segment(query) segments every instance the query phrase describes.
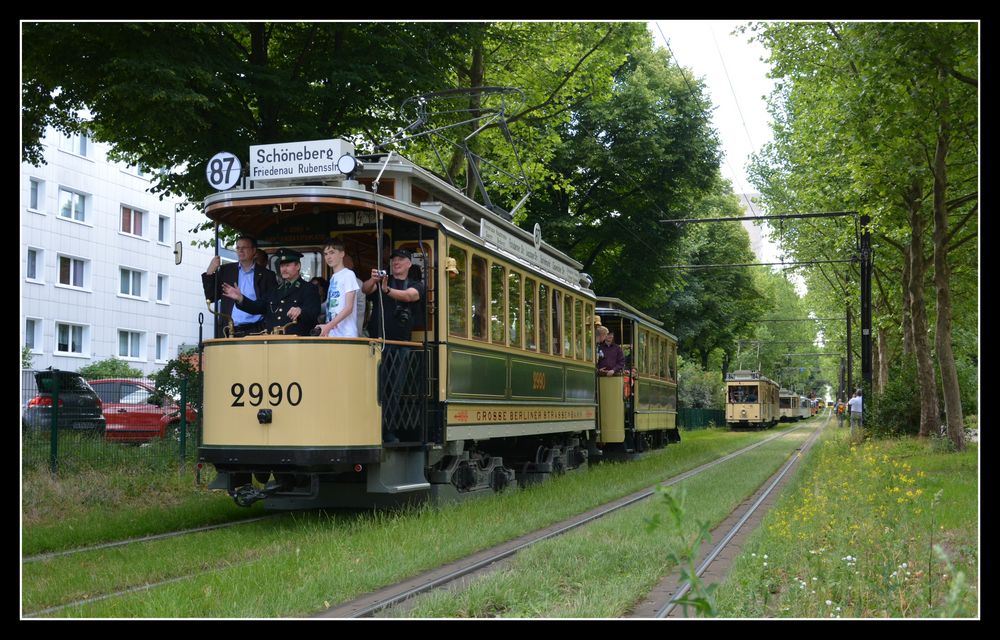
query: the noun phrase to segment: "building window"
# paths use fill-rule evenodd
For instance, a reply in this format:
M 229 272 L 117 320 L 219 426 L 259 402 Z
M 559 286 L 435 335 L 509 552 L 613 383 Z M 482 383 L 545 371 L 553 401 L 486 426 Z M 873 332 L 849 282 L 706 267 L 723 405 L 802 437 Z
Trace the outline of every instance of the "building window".
M 75 134 L 61 134 L 59 148 L 64 151 L 85 157 L 88 157 L 89 143 L 88 137 L 84 134 L 77 133 Z
M 87 198 L 82 194 L 66 189 L 60 189 L 59 193 L 60 211 L 59 216 L 65 218 L 82 222 L 86 222 L 86 202 Z
M 157 274 L 156 301 L 165 303 L 169 301 L 169 277 L 162 274 Z
M 166 216 L 159 216 L 158 223 L 158 242 L 164 244 L 168 244 L 170 235 L 170 218 Z
M 143 272 L 120 267 L 120 294 L 135 297 L 142 297 L 142 288 Z
M 44 195 L 44 191 L 43 182 L 32 177 L 29 181 L 30 188 L 28 209 L 35 211 L 41 211 Z
M 57 344 L 56 353 L 71 354 L 75 354 L 82 355 L 86 353 L 86 347 L 85 343 L 86 333 L 84 326 L 65 323 L 56 323 Z
M 25 318 L 25 334 L 24 345 L 29 348 L 32 352 L 41 352 L 41 337 L 40 333 L 41 325 L 41 320 L 34 318 Z
M 143 222 L 144 212 L 129 207 L 121 206 L 121 224 L 120 231 L 123 233 L 141 237 L 143 234 Z
M 137 359 L 141 358 L 141 349 L 143 334 L 139 332 L 123 330 L 119 330 L 118 334 L 119 340 L 118 357 Z
M 43 256 L 44 252 L 40 249 L 30 247 L 27 249 L 26 264 L 26 279 L 33 281 L 39 282 L 43 281 Z
M 85 271 L 86 261 L 79 259 L 63 256 L 59 256 L 59 283 L 63 285 L 80 288 L 85 288 Z
M 155 359 L 158 362 L 164 362 L 167 360 L 168 346 L 168 336 L 165 334 L 156 334 Z

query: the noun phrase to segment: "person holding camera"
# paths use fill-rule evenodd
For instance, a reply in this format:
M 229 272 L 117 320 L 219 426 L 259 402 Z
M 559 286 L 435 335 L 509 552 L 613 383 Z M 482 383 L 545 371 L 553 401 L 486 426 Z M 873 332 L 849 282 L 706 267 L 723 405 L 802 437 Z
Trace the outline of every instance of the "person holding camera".
M 424 282 L 410 278 L 411 253 L 404 249 L 395 249 L 390 256 L 390 273 L 372 268 L 371 277 L 362 284 L 362 292 L 374 302 L 368 328 L 369 337 L 395 341 L 410 341 L 420 302 L 425 294 Z M 380 378 L 383 413 L 383 437 L 386 442 L 399 442 L 395 429 L 408 426 L 400 423 L 399 412 L 399 398 L 405 385 L 408 366 L 408 346 L 387 343 L 383 347 Z
M 362 284 L 362 292 L 373 300 L 373 308 L 368 327 L 369 337 L 378 338 L 383 336 L 388 340 L 409 341 L 415 321 L 414 308 L 423 298 L 425 293 L 425 286 L 422 281 L 409 279 L 410 268 L 412 264 L 410 252 L 404 249 L 397 249 L 392 252 L 390 259 L 390 273 L 372 268 L 371 277 Z

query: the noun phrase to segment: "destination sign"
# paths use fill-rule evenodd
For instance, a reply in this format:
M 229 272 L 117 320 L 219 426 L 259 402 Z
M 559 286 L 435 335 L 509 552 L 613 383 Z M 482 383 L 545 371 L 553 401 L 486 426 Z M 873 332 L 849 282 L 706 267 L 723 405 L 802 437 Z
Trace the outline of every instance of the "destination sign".
M 255 145 L 250 147 L 249 178 L 256 181 L 279 180 L 336 176 L 342 176 L 337 167 L 337 162 L 342 155 L 354 153 L 354 145 L 341 139 L 332 139 L 272 144 L 268 145 Z
M 480 237 L 499 248 L 528 262 L 537 266 L 570 284 L 577 285 L 581 278 L 580 272 L 566 265 L 532 245 L 505 231 L 485 218 L 481 218 Z M 540 230 L 536 230 L 537 246 L 541 245 Z

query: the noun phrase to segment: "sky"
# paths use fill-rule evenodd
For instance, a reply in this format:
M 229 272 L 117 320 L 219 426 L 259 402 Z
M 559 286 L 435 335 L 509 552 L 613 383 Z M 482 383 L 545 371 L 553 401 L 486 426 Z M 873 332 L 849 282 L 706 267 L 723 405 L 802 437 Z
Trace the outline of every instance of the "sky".
M 721 21 L 662 20 L 648 23 L 656 45 L 663 46 L 665 38 L 673 58 L 677 63 L 705 81 L 709 95 L 714 105 L 713 124 L 721 140 L 725 156 L 720 167 L 722 175 L 731 182 L 736 194 L 755 193 L 747 172 L 750 156 L 772 140 L 770 128 L 771 119 L 765 100 L 774 87 L 774 81 L 767 77 L 769 66 L 765 61 L 767 51 L 760 43 L 750 42 L 748 35 L 732 33 L 738 26 L 745 25 L 748 21 Z M 780 262 L 778 247 L 767 238 L 762 227 L 744 223 L 754 242 L 754 250 L 761 262 Z M 749 213 L 763 213 L 758 207 Z M 804 293 L 804 283 L 799 293 Z

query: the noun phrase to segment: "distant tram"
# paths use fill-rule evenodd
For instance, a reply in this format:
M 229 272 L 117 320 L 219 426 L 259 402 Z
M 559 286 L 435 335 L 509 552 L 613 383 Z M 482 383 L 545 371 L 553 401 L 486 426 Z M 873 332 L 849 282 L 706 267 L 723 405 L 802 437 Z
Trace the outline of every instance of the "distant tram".
M 779 394 L 779 409 L 780 421 L 797 421 L 811 416 L 811 412 L 809 406 L 809 399 L 790 390 L 784 389 L 780 389 Z
M 775 425 L 779 419 L 779 385 L 756 371 L 740 370 L 726 374 L 726 422 L 731 428 L 765 428 Z

